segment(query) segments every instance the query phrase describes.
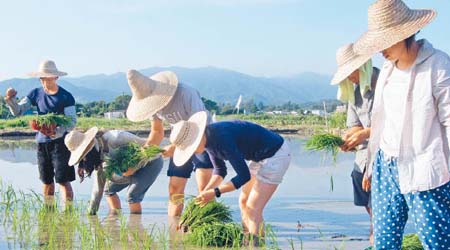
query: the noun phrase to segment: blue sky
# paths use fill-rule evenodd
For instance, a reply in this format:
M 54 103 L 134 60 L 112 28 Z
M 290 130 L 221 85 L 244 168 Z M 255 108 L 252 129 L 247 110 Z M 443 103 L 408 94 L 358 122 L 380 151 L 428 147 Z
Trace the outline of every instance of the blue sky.
M 183 66 L 190 67 L 213 66 L 235 70 L 257 76 L 287 76 L 309 71 L 332 75 L 335 69 L 335 51 L 339 46 L 355 40 L 365 31 L 367 24 L 367 8 L 372 1 L 360 0 L 193 0 L 154 0 L 150 1 L 124 0 L 38 0 L 23 0 L 3 1 L 0 5 L 0 80 L 16 77 L 23 77 L 28 72 L 36 69 L 40 61 L 47 58 L 55 60 L 60 68 L 73 76 L 101 73 L 108 74 L 133 68 L 139 69 L 154 66 Z M 450 54 L 450 0 L 405 0 L 411 8 L 432 8 L 438 11 L 437 19 L 420 33 L 419 37 L 426 37 L 438 48 Z M 375 63 L 380 64 L 381 60 L 378 56 Z

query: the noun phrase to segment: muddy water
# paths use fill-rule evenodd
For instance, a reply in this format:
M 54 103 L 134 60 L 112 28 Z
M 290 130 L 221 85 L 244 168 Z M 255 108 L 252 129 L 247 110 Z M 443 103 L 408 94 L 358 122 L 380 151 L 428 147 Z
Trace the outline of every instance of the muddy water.
M 306 152 L 303 148 L 303 139 L 296 137 L 285 137 L 289 142 L 293 155 L 292 163 L 282 183 L 265 210 L 265 220 L 272 225 L 278 237 L 279 242 L 284 250 L 290 245 L 289 240 L 293 240 L 296 249 L 314 249 L 361 249 L 368 245 L 369 219 L 363 208 L 353 206 L 352 199 L 352 187 L 350 175 L 353 165 L 353 154 L 339 154 L 336 166 L 333 165 L 330 158 L 324 158 L 324 154 Z M 26 143 L 22 140 L 0 144 L 0 176 L 4 182 L 13 184 L 16 189 L 41 191 L 41 184 L 38 178 L 35 147 L 33 143 Z M 167 162 L 158 179 L 147 193 L 142 205 L 144 210 L 142 216 L 129 217 L 128 226 L 138 228 L 149 228 L 156 225 L 160 228 L 168 228 L 168 219 L 166 215 L 168 179 L 166 175 Z M 92 181 L 88 178 L 81 185 L 77 179 L 73 184 L 76 200 L 86 202 L 89 198 Z M 238 191 L 224 195 L 223 200 L 233 208 L 235 221 L 239 221 L 238 196 Z M 100 220 L 101 224 L 113 228 L 111 218 L 107 218 L 107 203 L 103 201 L 100 208 L 100 215 L 94 219 Z M 0 228 L 0 248 L 18 249 L 17 246 L 11 246 L 6 238 L 4 230 Z M 187 194 L 196 194 L 195 179 L 190 180 L 186 190 Z M 126 194 L 124 190 L 120 195 L 122 202 L 126 200 Z M 330 181 L 333 177 L 334 190 L 330 192 Z M 234 172 L 230 169 L 228 178 L 234 176 Z M 128 212 L 127 206 L 123 203 L 124 213 Z M 410 225 L 407 231 L 412 231 Z

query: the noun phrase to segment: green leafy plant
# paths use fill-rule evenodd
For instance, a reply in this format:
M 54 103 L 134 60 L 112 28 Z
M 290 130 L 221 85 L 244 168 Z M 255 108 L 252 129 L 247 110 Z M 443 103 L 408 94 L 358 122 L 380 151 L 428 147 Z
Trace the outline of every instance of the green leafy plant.
M 58 115 L 50 113 L 43 115 L 39 115 L 35 118 L 31 120 L 30 121 L 30 125 L 33 130 L 39 131 L 44 134 L 49 136 L 54 134 L 57 126 L 65 126 L 70 125 L 71 121 L 71 118 L 63 115 Z
M 404 236 L 402 246 L 402 250 L 422 250 L 424 249 L 420 240 L 417 234 L 409 234 Z
M 192 231 L 201 226 L 205 224 L 222 223 L 228 223 L 232 221 L 232 217 L 230 208 L 221 202 L 217 201 L 212 201 L 208 203 L 202 207 L 196 203 L 195 199 L 190 199 L 180 219 L 180 228 L 184 231 Z
M 339 148 L 344 142 L 342 138 L 338 136 L 328 133 L 321 133 L 312 136 L 305 144 L 305 149 L 309 151 L 323 151 L 332 155 L 333 164 L 336 165 L 337 161 L 337 155 L 339 151 Z M 334 191 L 334 180 L 332 174 L 330 177 L 330 191 Z
M 195 228 L 187 237 L 186 242 L 190 244 L 202 247 L 240 247 L 243 238 L 243 234 L 241 226 L 235 223 L 223 223 L 215 222 L 210 224 L 203 224 Z
M 312 136 L 305 144 L 305 146 L 306 150 L 311 151 L 323 151 L 327 153 L 331 153 L 332 155 L 333 162 L 336 163 L 337 159 L 337 155 L 339 151 L 339 148 L 344 142 L 342 138 L 338 136 L 331 134 L 327 133 L 323 133 L 321 134 L 317 134 Z
M 39 115 L 34 119 L 32 120 L 35 120 L 37 125 L 42 127 L 43 126 L 49 126 L 55 124 L 58 126 L 65 126 L 70 125 L 71 121 L 71 118 L 67 116 L 63 115 L 59 115 L 51 113 L 43 115 Z
M 111 179 L 114 173 L 121 176 L 125 172 L 130 168 L 135 169 L 139 168 L 146 164 L 164 150 L 154 145 L 144 148 L 139 144 L 132 142 L 118 148 L 118 149 L 112 151 L 106 158 L 106 162 L 104 172 L 107 179 Z

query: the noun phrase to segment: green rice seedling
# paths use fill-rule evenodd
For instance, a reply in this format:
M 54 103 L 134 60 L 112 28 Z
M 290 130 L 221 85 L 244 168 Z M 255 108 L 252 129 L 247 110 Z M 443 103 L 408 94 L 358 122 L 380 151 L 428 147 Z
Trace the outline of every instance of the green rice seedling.
M 420 240 L 417 234 L 409 234 L 404 236 L 402 246 L 402 250 L 422 250 L 424 249 Z
M 128 243 L 128 234 L 127 229 L 126 220 L 125 216 L 121 213 L 119 214 L 120 230 L 119 237 L 123 247 L 127 247 L 126 246 Z
M 305 149 L 309 151 L 323 151 L 326 153 L 330 153 L 332 157 L 333 163 L 335 166 L 337 162 L 337 155 L 339 151 L 339 147 L 345 143 L 342 138 L 338 136 L 332 134 L 326 133 L 321 133 L 312 136 L 305 144 Z M 334 191 L 334 180 L 332 174 L 330 177 L 330 191 Z
M 163 152 L 163 150 L 157 146 L 154 145 L 144 148 L 140 145 L 133 142 L 128 144 L 124 145 L 113 151 L 110 154 L 106 159 L 104 173 L 107 179 L 111 179 L 114 174 L 121 175 L 125 172 L 130 168 L 138 168 L 146 164 L 151 160 L 155 158 L 158 154 Z
M 190 199 L 180 219 L 180 229 L 185 232 L 195 230 L 195 228 L 200 226 L 204 224 L 221 223 L 227 223 L 232 221 L 232 217 L 230 208 L 223 203 L 218 201 L 212 201 L 208 203 L 203 207 L 197 204 L 195 199 Z
M 275 231 L 271 225 L 267 224 L 266 226 L 265 224 L 265 233 L 266 245 L 268 249 L 280 249 Z
M 241 226 L 235 223 L 226 223 L 215 222 L 203 224 L 197 227 L 189 234 L 187 234 L 186 242 L 190 244 L 202 247 L 225 247 L 240 248 L 241 244 L 242 244 L 243 234 Z
M 43 115 L 39 115 L 31 121 L 36 121 L 36 124 L 41 127 L 46 126 L 54 125 L 61 126 L 66 126 L 70 125 L 71 121 L 71 118 L 67 116 L 63 115 L 58 115 L 51 113 Z
M 344 144 L 344 142 L 342 138 L 338 136 L 331 134 L 327 133 L 323 133 L 321 134 L 317 134 L 312 136 L 305 144 L 305 146 L 306 150 L 311 151 L 323 151 L 327 153 L 331 153 L 334 164 L 337 160 L 337 155 L 339 151 L 339 147 Z

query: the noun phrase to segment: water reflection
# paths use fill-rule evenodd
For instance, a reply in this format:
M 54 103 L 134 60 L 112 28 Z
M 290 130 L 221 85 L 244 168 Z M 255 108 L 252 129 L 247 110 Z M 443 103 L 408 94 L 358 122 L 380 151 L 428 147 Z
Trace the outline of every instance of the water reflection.
M 353 165 L 353 153 L 339 154 L 336 166 L 332 164 L 330 157 L 326 157 L 321 153 L 305 151 L 303 147 L 304 139 L 290 136 L 285 138 L 289 141 L 292 152 L 292 163 L 283 181 L 265 211 L 265 217 L 270 224 L 274 225 L 277 234 L 283 242 L 290 238 L 296 239 L 300 237 L 306 241 L 313 241 L 322 234 L 328 237 L 338 234 L 342 234 L 365 239 L 368 234 L 368 219 L 364 210 L 353 206 L 352 201 L 352 187 L 350 175 Z M 132 244 L 127 248 L 134 248 L 135 241 L 142 245 L 149 244 L 154 246 L 155 242 L 168 242 L 169 237 L 173 243 L 172 249 L 182 236 L 167 225 L 173 224 L 177 225 L 177 221 L 170 221 L 167 215 L 167 195 L 168 179 L 166 175 L 167 161 L 163 170 L 158 178 L 152 186 L 142 203 L 143 215 L 105 217 L 108 211 L 107 204 L 103 201 L 100 207 L 100 217 L 95 216 L 89 217 L 85 215 L 77 219 L 83 223 L 71 224 L 72 229 L 52 231 L 44 223 L 65 223 L 69 226 L 70 220 L 55 221 L 50 218 L 40 222 L 39 229 L 40 233 L 39 242 L 44 248 L 56 238 L 66 235 L 78 242 L 74 245 L 65 245 L 63 249 L 73 248 L 96 249 L 112 247 L 122 249 L 122 241 Z M 38 175 L 35 144 L 32 139 L 25 143 L 20 141 L 7 142 L 1 141 L 0 146 L 0 176 L 17 189 L 27 190 L 31 189 L 40 193 L 41 187 Z M 80 185 L 78 181 L 72 183 L 76 199 L 86 202 L 89 198 L 92 184 L 92 180 L 88 179 Z M 223 197 L 224 202 L 231 207 L 235 221 L 239 221 L 238 192 L 232 192 Z M 85 236 L 94 232 L 99 235 L 110 235 L 114 242 L 98 240 L 94 242 Z M 186 194 L 196 195 L 197 191 L 193 175 L 186 188 Z M 334 177 L 335 184 L 334 192 L 330 192 L 330 176 Z M 299 233 L 297 229 L 298 221 L 305 226 Z M 234 171 L 230 168 L 227 180 L 235 175 Z M 7 247 L 2 244 L 2 234 L 0 231 L 0 248 Z M 128 208 L 124 208 L 123 214 L 128 214 Z M 125 199 L 123 192 L 119 198 Z M 77 232 L 72 235 L 74 226 Z M 169 247 L 162 246 L 155 250 Z M 79 246 L 90 246 L 85 248 Z

